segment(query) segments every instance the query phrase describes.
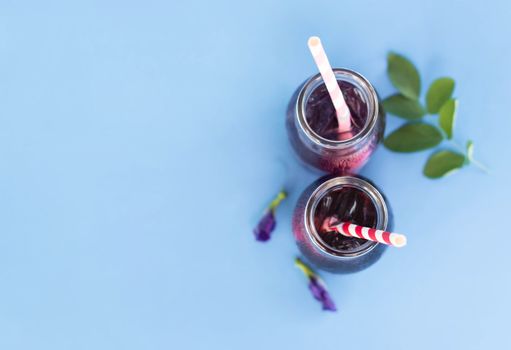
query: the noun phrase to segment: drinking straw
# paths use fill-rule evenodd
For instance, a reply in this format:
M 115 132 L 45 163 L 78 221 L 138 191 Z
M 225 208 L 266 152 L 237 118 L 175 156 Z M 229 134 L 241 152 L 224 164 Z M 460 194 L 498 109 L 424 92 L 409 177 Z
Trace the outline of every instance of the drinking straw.
M 329 228 L 345 236 L 359 238 L 377 242 L 389 245 L 400 248 L 406 245 L 408 239 L 404 235 L 396 233 L 389 232 L 361 226 L 346 222 L 342 222 L 334 226 L 330 226 Z
M 351 130 L 351 117 L 350 112 L 336 78 L 325 51 L 318 36 L 313 36 L 308 39 L 308 46 L 320 73 L 328 91 L 336 112 L 339 128 L 339 133 L 350 132 Z

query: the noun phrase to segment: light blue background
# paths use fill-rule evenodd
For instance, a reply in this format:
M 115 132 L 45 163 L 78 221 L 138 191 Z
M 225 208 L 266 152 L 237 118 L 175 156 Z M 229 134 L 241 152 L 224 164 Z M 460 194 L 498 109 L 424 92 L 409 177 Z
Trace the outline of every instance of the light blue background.
M 509 348 L 509 312 L 511 307 L 509 208 L 511 65 L 511 6 L 508 1 L 270 1 L 83 1 L 41 2 L 1 1 L 0 17 L 0 349 L 500 349 Z M 318 176 L 299 166 L 288 146 L 283 121 L 287 101 L 298 84 L 316 71 L 305 42 L 309 35 L 320 35 L 333 64 L 362 72 L 385 97 L 394 91 L 385 75 L 385 54 L 391 49 L 408 55 L 419 67 L 426 85 L 439 76 L 450 75 L 458 81 L 455 94 L 461 101 L 455 134 L 460 143 L 473 138 L 477 157 L 493 170 L 489 176 L 471 167 L 440 181 L 426 180 L 420 172 L 428 153 L 401 155 L 379 148 L 363 172 L 382 188 L 393 204 L 397 230 L 409 235 L 409 246 L 399 251 L 391 249 L 378 264 L 360 274 L 345 276 L 323 274 L 340 312 L 325 314 L 311 297 L 303 275 L 292 264 L 297 251 L 290 232 L 290 216 L 299 192 Z M 278 211 L 278 228 L 269 244 L 255 243 L 251 231 L 264 207 L 283 183 L 291 184 L 291 196 Z M 391 116 L 389 130 L 402 122 Z

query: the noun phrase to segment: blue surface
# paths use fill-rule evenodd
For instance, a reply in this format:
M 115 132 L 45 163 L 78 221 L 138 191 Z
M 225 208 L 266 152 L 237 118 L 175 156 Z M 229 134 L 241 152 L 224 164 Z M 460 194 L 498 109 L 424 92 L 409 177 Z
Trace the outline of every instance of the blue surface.
M 511 6 L 508 1 L 346 1 L 215 1 L 176 1 L 1 2 L 0 8 L 0 348 L 5 349 L 435 349 L 505 349 L 511 346 L 508 334 L 511 289 L 509 248 L 511 236 L 506 228 L 509 215 L 509 161 L 511 54 Z M 363 173 L 383 188 L 394 208 L 397 230 L 410 235 L 408 248 L 390 251 L 374 267 L 353 276 L 323 275 L 340 310 L 337 314 L 323 313 L 307 291 L 305 279 L 291 262 L 297 252 L 290 233 L 290 217 L 295 200 L 304 187 L 318 176 L 300 168 L 288 146 L 283 122 L 286 103 L 296 86 L 316 71 L 306 46 L 307 36 L 320 34 L 334 65 L 353 68 L 366 76 L 384 97 L 394 91 L 385 76 L 385 55 L 389 49 L 408 54 L 418 65 L 426 83 L 447 73 L 456 79 L 460 106 L 456 137 L 461 142 L 474 139 L 476 156 L 493 169 L 489 176 L 472 167 L 437 182 L 421 176 L 421 168 L 429 153 L 397 156 L 380 147 Z M 266 245 L 255 243 L 251 231 L 264 207 L 284 181 L 292 185 L 291 198 L 280 207 L 274 239 Z M 389 130 L 401 122 L 390 118 Z

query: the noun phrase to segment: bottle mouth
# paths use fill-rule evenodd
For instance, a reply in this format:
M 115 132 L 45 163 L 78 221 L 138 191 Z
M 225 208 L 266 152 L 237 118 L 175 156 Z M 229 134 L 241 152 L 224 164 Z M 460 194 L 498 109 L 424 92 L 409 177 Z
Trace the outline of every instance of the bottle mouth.
M 325 196 L 335 190 L 345 187 L 349 187 L 354 188 L 363 192 L 371 199 L 376 211 L 376 229 L 384 230 L 387 229 L 389 219 L 388 208 L 383 195 L 372 185 L 368 182 L 358 177 L 346 176 L 335 177 L 324 182 L 316 188 L 309 198 L 306 204 L 304 217 L 306 230 L 309 237 L 315 246 L 326 254 L 339 258 L 349 258 L 358 257 L 367 254 L 376 247 L 379 243 L 371 241 L 366 241 L 354 250 L 338 250 L 326 244 L 321 238 L 314 222 L 315 214 L 319 203 Z
M 362 129 L 351 138 L 343 140 L 334 140 L 323 137 L 314 131 L 307 121 L 306 114 L 306 109 L 307 103 L 312 93 L 323 84 L 323 79 L 319 73 L 313 76 L 306 81 L 299 93 L 296 106 L 296 113 L 298 120 L 301 129 L 309 139 L 319 146 L 334 149 L 342 149 L 350 147 L 364 140 L 369 134 L 376 124 L 379 111 L 378 98 L 375 90 L 368 80 L 360 74 L 354 71 L 343 68 L 334 68 L 333 70 L 337 80 L 347 82 L 355 86 L 364 102 L 367 106 L 367 114 L 365 123 Z

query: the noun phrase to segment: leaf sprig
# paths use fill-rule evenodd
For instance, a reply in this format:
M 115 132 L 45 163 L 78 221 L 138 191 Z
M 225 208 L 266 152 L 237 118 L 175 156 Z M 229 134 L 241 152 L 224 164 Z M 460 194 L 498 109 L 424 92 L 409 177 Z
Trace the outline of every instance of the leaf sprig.
M 418 71 L 412 62 L 402 55 L 395 53 L 389 53 L 387 57 L 387 73 L 392 83 L 399 92 L 386 98 L 382 103 L 386 112 L 407 120 L 405 124 L 392 132 L 385 138 L 384 143 L 385 147 L 394 152 L 407 153 L 421 151 L 439 146 L 444 140 L 448 140 L 457 150 L 446 149 L 438 150 L 429 157 L 423 169 L 423 173 L 426 177 L 434 179 L 439 178 L 456 171 L 469 164 L 473 164 L 485 171 L 487 169 L 473 158 L 473 141 L 468 141 L 464 149 L 453 141 L 453 134 L 458 106 L 458 100 L 453 97 L 455 82 L 451 77 L 442 77 L 435 80 L 429 87 L 426 94 L 426 101 L 425 106 L 420 102 L 421 86 L 421 79 Z M 438 126 L 425 122 L 422 117 L 429 115 L 437 116 Z

